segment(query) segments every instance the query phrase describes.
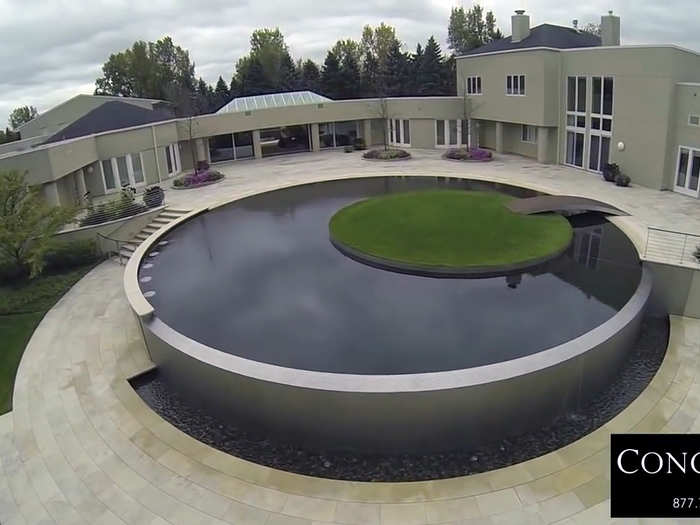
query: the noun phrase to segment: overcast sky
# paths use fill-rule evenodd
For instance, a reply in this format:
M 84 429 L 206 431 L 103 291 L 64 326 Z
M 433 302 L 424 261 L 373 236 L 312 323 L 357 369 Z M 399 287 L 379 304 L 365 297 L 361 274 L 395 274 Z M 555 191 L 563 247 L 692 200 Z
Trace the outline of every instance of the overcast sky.
M 0 0 L 0 126 L 4 126 L 10 110 L 20 105 L 34 105 L 41 112 L 78 93 L 93 93 L 95 79 L 101 75 L 101 66 L 112 52 L 123 50 L 139 39 L 153 41 L 170 34 L 178 45 L 188 49 L 196 67 L 196 74 L 213 83 L 221 75 L 230 82 L 236 60 L 247 53 L 250 33 L 256 28 L 277 26 L 281 29 L 294 58 L 311 58 L 321 62 L 328 48 L 337 40 L 343 38 L 359 39 L 363 25 L 384 22 L 394 26 L 406 49 L 413 50 L 418 42 L 424 42 L 434 34 L 446 52 L 447 24 L 451 6 L 471 7 L 471 1 L 458 2 L 443 0 L 363 0 L 359 1 L 313 0 L 131 0 Z M 568 26 L 576 18 L 581 23 L 598 22 L 601 14 L 612 8 L 621 17 L 622 43 L 673 43 L 700 51 L 700 32 L 697 27 L 700 5 L 697 0 L 589 0 L 583 3 L 554 0 L 483 0 L 481 4 L 495 13 L 498 25 L 506 35 L 510 35 L 510 16 L 515 8 L 526 8 L 533 26 L 545 22 Z

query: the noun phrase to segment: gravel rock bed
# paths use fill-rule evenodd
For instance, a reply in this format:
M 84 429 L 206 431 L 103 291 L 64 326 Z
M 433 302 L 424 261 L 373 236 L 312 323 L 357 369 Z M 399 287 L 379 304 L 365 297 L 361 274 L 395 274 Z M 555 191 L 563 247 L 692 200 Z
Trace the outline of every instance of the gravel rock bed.
M 207 411 L 205 407 L 192 404 L 161 378 L 156 370 L 132 380 L 132 386 L 148 405 L 166 420 L 187 434 L 213 447 L 243 459 L 278 469 L 318 477 L 356 481 L 374 481 L 395 482 L 429 480 L 462 476 L 500 468 L 534 458 L 562 447 L 590 433 L 610 420 L 634 400 L 650 382 L 664 358 L 669 336 L 669 318 L 647 316 L 643 321 L 641 334 L 636 346 L 615 382 L 588 405 L 580 410 L 557 419 L 550 425 L 532 433 L 495 441 L 486 446 L 475 449 L 428 455 L 367 455 L 307 450 L 283 441 L 281 436 L 262 436 L 248 431 Z

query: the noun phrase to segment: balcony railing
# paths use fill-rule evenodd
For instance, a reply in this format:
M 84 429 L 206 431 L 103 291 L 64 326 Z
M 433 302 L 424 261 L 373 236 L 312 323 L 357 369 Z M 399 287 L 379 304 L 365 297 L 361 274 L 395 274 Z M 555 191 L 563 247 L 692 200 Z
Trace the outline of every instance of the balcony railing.
M 682 266 L 693 268 L 700 268 L 700 235 L 689 233 L 652 227 L 648 227 L 647 238 L 644 253 L 644 258 L 649 261 Z
M 118 194 L 105 198 L 101 198 L 99 202 L 91 202 L 88 195 L 84 198 L 72 223 L 66 226 L 67 229 L 97 225 L 133 216 L 150 210 L 153 206 L 150 207 L 145 204 L 144 199 L 145 192 L 137 192 L 132 188 L 126 187 Z

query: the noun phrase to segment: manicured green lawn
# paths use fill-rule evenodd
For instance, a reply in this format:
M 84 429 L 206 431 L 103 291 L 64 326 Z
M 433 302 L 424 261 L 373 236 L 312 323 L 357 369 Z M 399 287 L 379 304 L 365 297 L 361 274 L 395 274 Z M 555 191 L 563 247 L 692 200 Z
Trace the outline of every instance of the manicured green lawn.
M 45 314 L 58 300 L 67 291 L 95 265 L 91 264 L 61 273 L 41 276 L 21 284 L 0 286 L 0 415 L 12 409 L 12 397 L 15 375 L 25 347 L 35 329 Z
M 452 190 L 429 190 L 388 195 L 357 202 L 337 212 L 331 219 L 329 226 L 331 237 L 350 247 L 367 254 L 395 261 L 425 266 L 438 266 L 460 268 L 509 265 L 538 259 L 562 250 L 569 245 L 573 232 L 566 218 L 555 214 L 525 216 L 511 212 L 503 205 L 512 198 L 496 192 L 476 192 Z

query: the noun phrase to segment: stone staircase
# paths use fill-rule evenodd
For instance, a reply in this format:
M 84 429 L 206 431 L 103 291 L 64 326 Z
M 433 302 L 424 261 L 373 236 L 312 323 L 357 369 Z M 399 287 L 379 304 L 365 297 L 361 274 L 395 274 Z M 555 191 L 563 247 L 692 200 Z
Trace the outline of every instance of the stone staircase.
M 189 210 L 167 207 L 159 214 L 144 228 L 129 241 L 121 246 L 120 254 L 120 259 L 125 264 L 129 259 L 133 253 L 144 240 L 164 226 L 177 219 L 191 210 Z

